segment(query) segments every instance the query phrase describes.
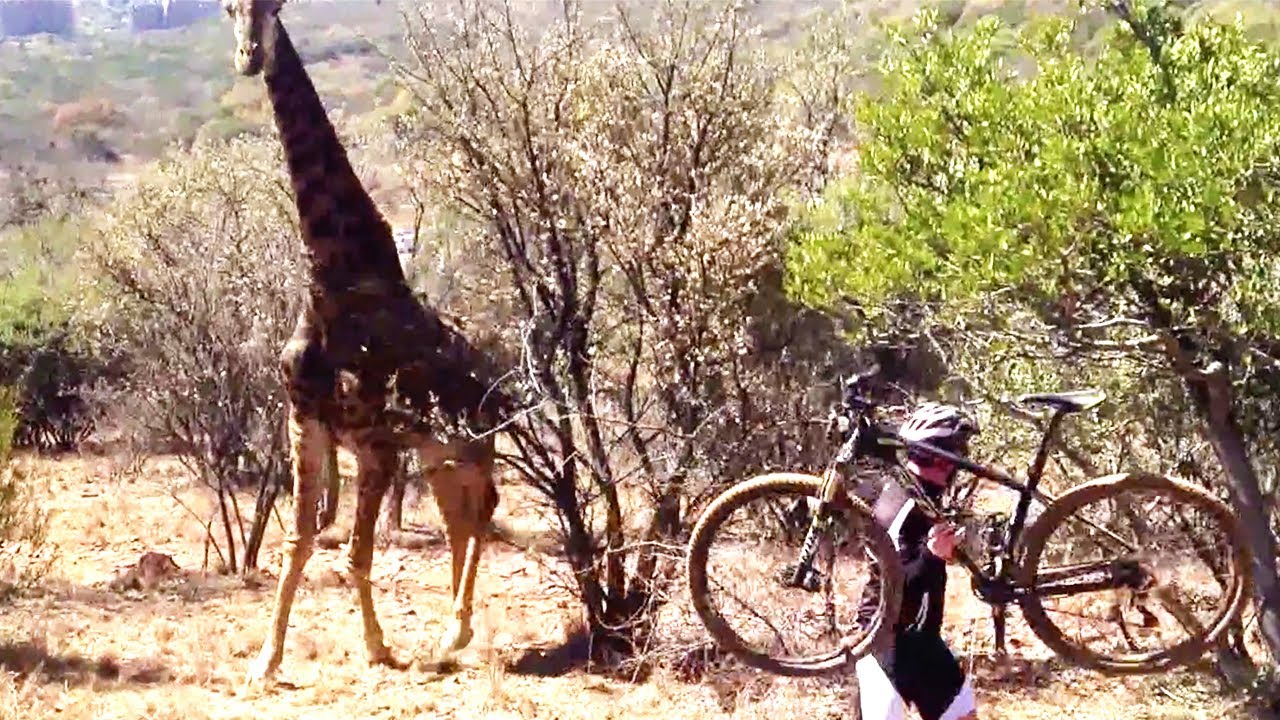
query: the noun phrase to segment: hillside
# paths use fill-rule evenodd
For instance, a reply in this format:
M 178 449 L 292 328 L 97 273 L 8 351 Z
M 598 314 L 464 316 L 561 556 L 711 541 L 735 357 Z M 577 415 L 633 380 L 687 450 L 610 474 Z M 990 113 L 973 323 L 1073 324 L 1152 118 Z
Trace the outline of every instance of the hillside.
M 183 146 L 203 137 L 228 137 L 262 128 L 260 80 L 237 80 L 230 65 L 231 31 L 220 15 L 181 29 L 133 33 L 121 27 L 65 39 L 48 36 L 0 41 L 0 156 L 5 164 L 34 163 L 89 180 L 115 170 L 112 166 L 147 161 L 174 144 Z M 385 62 L 378 51 L 400 47 L 400 18 L 393 6 L 370 3 L 304 3 L 289 11 L 297 42 L 331 110 L 348 114 L 365 113 L 390 99 Z
M 235 79 L 230 66 L 231 32 L 220 15 L 181 29 L 130 33 L 121 2 L 81 2 L 81 34 L 69 39 L 40 36 L 0 40 L 0 166 L 31 162 L 91 181 L 116 171 L 114 165 L 148 161 L 173 144 L 183 146 L 203 137 L 226 137 L 263 129 L 260 83 Z M 395 96 L 383 53 L 403 52 L 402 4 L 318 0 L 289 3 L 285 17 L 326 103 L 344 122 L 375 113 Z M 793 41 L 810 14 L 839 7 L 839 0 L 755 0 L 747 5 L 767 36 L 784 46 Z M 943 0 L 942 12 L 962 24 L 993 13 L 1015 25 L 1031 14 L 1067 8 L 1074 0 Z M 1193 12 L 1226 19 L 1238 14 L 1257 37 L 1280 37 L 1280 9 L 1265 0 L 1197 0 Z M 916 0 L 856 0 L 850 4 L 868 21 L 858 32 L 874 32 L 874 19 L 908 16 L 919 4 Z

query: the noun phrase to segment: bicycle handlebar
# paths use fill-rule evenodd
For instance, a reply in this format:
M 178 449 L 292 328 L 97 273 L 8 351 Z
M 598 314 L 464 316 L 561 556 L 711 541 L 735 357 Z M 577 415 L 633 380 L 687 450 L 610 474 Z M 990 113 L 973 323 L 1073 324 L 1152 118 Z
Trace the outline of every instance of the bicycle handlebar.
M 843 404 L 850 408 L 868 408 L 873 407 L 877 404 L 865 396 L 866 385 L 873 379 L 879 375 L 881 368 L 878 364 L 873 364 L 871 367 L 856 373 L 844 382 Z

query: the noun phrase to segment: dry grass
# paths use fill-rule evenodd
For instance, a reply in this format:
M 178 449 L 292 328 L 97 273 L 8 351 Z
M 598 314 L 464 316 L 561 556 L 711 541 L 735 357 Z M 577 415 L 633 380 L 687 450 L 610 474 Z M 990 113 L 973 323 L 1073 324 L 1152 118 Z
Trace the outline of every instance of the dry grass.
M 0 718 L 398 718 L 402 717 L 519 718 L 848 717 L 855 692 L 839 679 L 794 681 L 751 673 L 711 673 L 695 684 L 661 671 L 642 684 L 606 679 L 541 661 L 529 648 L 562 644 L 578 621 L 577 604 L 551 582 L 548 556 L 496 542 L 487 549 L 477 590 L 476 638 L 449 672 L 434 672 L 426 662 L 404 671 L 366 667 L 352 591 L 329 579 L 340 549 L 320 549 L 310 563 L 295 608 L 279 687 L 242 694 L 239 682 L 264 633 L 274 582 L 269 576 L 252 583 L 202 572 L 202 531 L 168 494 L 185 479 L 178 464 L 163 458 L 150 460 L 138 474 L 116 473 L 106 458 L 72 458 L 55 461 L 22 458 L 26 471 L 47 479 L 55 494 L 50 500 L 59 562 L 43 590 L 6 605 L 0 646 Z M 1206 691 L 1206 681 L 1192 674 L 1143 679 L 1115 679 L 1045 664 L 1044 651 L 1013 616 L 1018 665 L 997 673 L 979 655 L 989 647 L 985 610 L 958 579 L 952 586 L 952 626 L 955 647 L 970 654 L 986 718 L 1104 718 L 1120 703 L 1129 718 L 1248 718 L 1246 710 Z M 427 658 L 447 607 L 447 550 L 439 542 L 423 542 L 417 551 L 387 543 L 376 556 L 374 574 L 378 607 L 389 640 L 401 658 Z M 111 591 L 107 582 L 147 549 L 171 554 L 185 572 L 154 591 Z M 527 537 L 537 532 L 530 499 L 517 487 L 507 486 L 497 523 Z M 261 561 L 272 572 L 279 564 L 280 527 L 273 522 Z M 439 526 L 430 500 L 405 512 L 410 526 Z M 178 489 L 178 495 L 200 513 L 207 506 L 197 490 Z M 345 497 L 340 518 L 346 526 L 353 504 Z

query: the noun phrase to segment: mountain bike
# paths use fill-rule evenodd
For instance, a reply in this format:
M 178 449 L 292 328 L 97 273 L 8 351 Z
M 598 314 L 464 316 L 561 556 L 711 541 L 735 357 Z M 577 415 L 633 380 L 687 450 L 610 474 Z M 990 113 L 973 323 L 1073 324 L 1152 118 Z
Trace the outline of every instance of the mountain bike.
M 1230 507 L 1198 485 L 1166 476 L 1142 472 L 1119 473 L 1086 481 L 1055 498 L 1039 488 L 1058 428 L 1067 416 L 1091 410 L 1105 401 L 1105 393 L 1092 390 L 1024 395 L 1016 401 L 1048 419 L 1023 483 L 1008 473 L 923 442 L 907 441 L 877 415 L 878 405 L 864 393 L 878 367 L 849 380 L 831 418 L 840 446 L 821 476 L 799 473 L 768 473 L 735 485 L 710 502 L 695 525 L 688 546 L 688 587 L 696 614 L 719 646 L 749 666 L 781 675 L 808 676 L 840 671 L 888 642 L 900 608 L 903 571 L 890 531 L 873 514 L 864 465 L 898 483 L 929 517 L 966 529 L 954 560 L 970 575 L 973 593 L 991 607 L 997 651 L 1004 652 L 1006 606 L 1015 604 L 1033 633 L 1054 653 L 1078 665 L 1113 673 L 1160 672 L 1196 661 L 1238 620 L 1250 592 L 1249 557 L 1241 529 Z M 932 501 L 901 461 L 905 450 L 948 460 L 973 477 L 966 485 L 957 479 L 939 502 Z M 1013 512 L 978 510 L 975 489 L 985 479 L 1014 492 Z M 746 629 L 735 628 L 728 613 L 741 609 Z M 741 529 L 730 520 L 756 502 L 761 507 L 741 514 Z M 723 564 L 714 551 L 720 541 L 726 547 Z M 734 593 L 727 586 L 738 579 L 746 588 Z M 1043 508 L 1031 519 L 1033 499 Z

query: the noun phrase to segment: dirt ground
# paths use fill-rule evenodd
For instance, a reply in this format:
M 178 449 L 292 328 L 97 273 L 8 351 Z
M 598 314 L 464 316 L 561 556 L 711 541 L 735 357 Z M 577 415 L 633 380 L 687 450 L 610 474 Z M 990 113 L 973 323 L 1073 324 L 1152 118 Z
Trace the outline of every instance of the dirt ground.
M 204 562 L 203 519 L 212 505 L 203 491 L 187 487 L 187 475 L 172 458 L 158 458 L 128 472 L 106 457 L 69 457 L 56 460 L 22 457 L 20 470 L 48 487 L 57 562 L 40 588 L 0 603 L 0 719 L 11 718 L 464 718 L 618 719 L 857 717 L 850 683 L 842 679 L 792 680 L 742 672 L 688 682 L 662 669 L 641 682 L 628 682 L 549 662 L 544 655 L 562 644 L 578 617 L 576 601 L 555 583 L 552 557 L 497 541 L 487 546 L 478 583 L 474 641 L 446 673 L 419 662 L 405 671 L 365 665 L 355 596 L 330 569 L 339 555 L 336 548 L 317 549 L 295 605 L 280 680 L 273 688 L 242 693 L 241 680 L 266 631 L 282 532 L 274 520 L 260 559 L 267 572 L 249 581 L 200 571 Z M 1220 696 L 1210 675 L 1188 671 L 1156 677 L 1116 678 L 1060 666 L 1013 613 L 1010 619 L 1012 662 L 999 669 L 983 658 L 990 647 L 989 613 L 958 575 L 951 585 L 949 608 L 952 643 L 975 675 L 983 718 L 1251 718 L 1243 699 Z M 383 543 L 375 556 L 373 577 L 378 611 L 389 643 L 401 660 L 426 659 L 441 631 L 448 601 L 449 571 L 434 502 L 406 508 L 406 524 L 424 529 L 415 548 Z M 112 587 L 113 577 L 148 550 L 171 555 L 180 570 L 156 589 Z M 535 534 L 541 525 L 528 494 L 508 485 L 496 519 L 501 526 Z M 353 504 L 347 496 L 338 523 L 347 523 Z

